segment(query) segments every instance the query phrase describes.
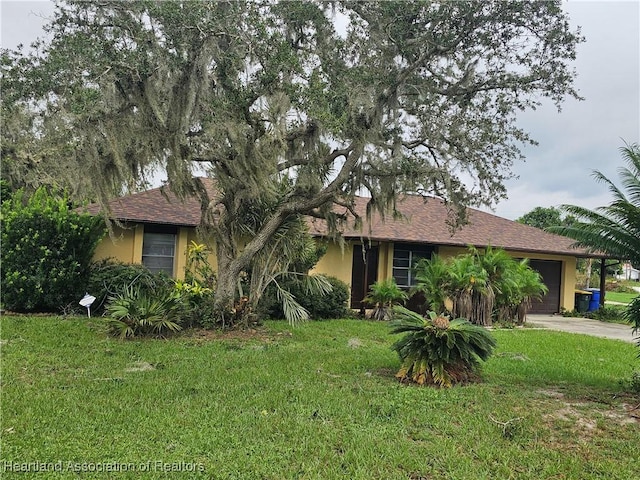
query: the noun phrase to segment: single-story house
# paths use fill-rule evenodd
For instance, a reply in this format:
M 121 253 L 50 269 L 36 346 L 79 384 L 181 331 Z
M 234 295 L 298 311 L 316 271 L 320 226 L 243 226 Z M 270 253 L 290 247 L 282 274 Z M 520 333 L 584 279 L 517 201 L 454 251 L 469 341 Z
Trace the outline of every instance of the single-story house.
M 596 257 L 583 249 L 572 248 L 573 240 L 474 209 L 468 209 L 468 224 L 452 233 L 446 221 L 448 212 L 445 204 L 440 199 L 407 195 L 396 206 L 405 218 L 395 219 L 388 215 L 385 221 L 375 214 L 370 222 L 365 221 L 362 231 L 346 228 L 341 232 L 346 242 L 342 249 L 337 243 L 329 243 L 327 252 L 315 267 L 314 273 L 324 273 L 337 277 L 351 286 L 351 308 L 358 308 L 370 285 L 377 280 L 393 277 L 400 287 L 409 287 L 415 283 L 411 266 L 416 259 L 436 253 L 442 256 L 450 256 L 465 252 L 470 244 L 480 249 L 487 246 L 501 247 L 516 258 L 530 258 L 530 266 L 539 272 L 549 291 L 542 302 L 533 302 L 531 313 L 556 313 L 562 309 L 574 310 L 577 257 Z M 141 263 L 156 271 L 161 270 L 177 278 L 184 276 L 187 249 L 191 241 L 198 241 L 196 229 L 200 222 L 200 203 L 194 198 L 181 202 L 168 189 L 156 188 L 117 199 L 110 203 L 112 218 L 117 218 L 123 227 L 114 226 L 115 235 L 105 238 L 98 247 L 95 255 L 96 259 L 110 257 L 128 263 Z M 309 220 L 311 234 L 321 238 L 326 232 L 324 225 L 320 220 Z M 356 209 L 363 217 L 368 199 L 358 198 Z M 89 213 L 98 214 L 97 206 L 88 207 Z M 213 255 L 210 262 L 215 269 L 216 261 Z
M 640 270 L 633 267 L 630 262 L 623 263 L 621 268 L 622 272 L 615 277 L 619 280 L 629 280 L 640 281 Z

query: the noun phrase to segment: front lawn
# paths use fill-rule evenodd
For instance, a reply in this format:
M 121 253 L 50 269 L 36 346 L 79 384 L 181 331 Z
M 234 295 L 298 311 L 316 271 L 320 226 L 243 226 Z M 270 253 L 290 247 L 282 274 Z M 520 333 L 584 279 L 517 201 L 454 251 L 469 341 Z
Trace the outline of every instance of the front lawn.
M 605 296 L 605 300 L 607 301 L 620 302 L 618 303 L 628 304 L 635 298 L 640 295 L 640 293 L 636 292 L 632 293 L 626 293 L 610 291 L 611 292 L 606 292 Z
M 639 399 L 624 392 L 620 385 L 638 365 L 636 348 L 630 343 L 555 332 L 520 329 L 496 331 L 498 350 L 484 367 L 485 383 L 443 390 L 399 384 L 393 376 L 399 365 L 386 324 L 351 320 L 314 322 L 292 329 L 284 322 L 271 322 L 254 333 L 218 335 L 191 331 L 171 340 L 119 340 L 108 338 L 98 320 L 18 317 L 3 317 L 1 322 L 2 388 L 2 477 L 11 478 L 11 470 L 41 470 L 35 474 L 15 473 L 18 478 L 49 478 L 57 468 L 57 478 L 81 478 L 370 479 L 543 479 L 627 479 L 640 477 L 636 446 L 640 444 Z M 127 470 L 116 475 L 106 470 Z

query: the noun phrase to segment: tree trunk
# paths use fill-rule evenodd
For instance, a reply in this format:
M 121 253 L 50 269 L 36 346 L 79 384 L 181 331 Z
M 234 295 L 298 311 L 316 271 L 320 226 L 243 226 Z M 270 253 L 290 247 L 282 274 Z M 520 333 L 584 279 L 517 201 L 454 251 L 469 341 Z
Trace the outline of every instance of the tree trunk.
M 233 255 L 232 249 L 224 242 L 217 241 L 216 246 L 218 267 L 216 284 L 214 294 L 214 307 L 223 328 L 229 326 L 233 326 L 237 320 L 235 311 L 238 281 L 243 268 L 241 264 Z
M 601 260 L 600 283 L 599 287 L 600 289 L 599 307 L 602 308 L 605 306 L 606 284 L 606 259 L 603 257 Z

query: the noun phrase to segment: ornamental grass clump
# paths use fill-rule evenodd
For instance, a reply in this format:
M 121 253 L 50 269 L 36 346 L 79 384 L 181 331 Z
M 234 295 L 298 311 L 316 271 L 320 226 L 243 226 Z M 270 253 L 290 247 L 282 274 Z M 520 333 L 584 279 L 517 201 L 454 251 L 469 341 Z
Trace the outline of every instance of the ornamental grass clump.
M 445 316 L 430 312 L 426 318 L 403 307 L 395 307 L 395 320 L 391 322 L 391 334 L 407 333 L 391 347 L 398 353 L 402 363 L 396 377 L 405 382 L 412 382 L 422 385 L 432 385 L 440 387 L 449 387 L 455 384 L 472 382 L 479 378 L 480 360 L 486 361 L 491 355 L 496 345 L 494 337 L 483 327 L 471 324 L 468 320 L 461 318 L 450 320 Z

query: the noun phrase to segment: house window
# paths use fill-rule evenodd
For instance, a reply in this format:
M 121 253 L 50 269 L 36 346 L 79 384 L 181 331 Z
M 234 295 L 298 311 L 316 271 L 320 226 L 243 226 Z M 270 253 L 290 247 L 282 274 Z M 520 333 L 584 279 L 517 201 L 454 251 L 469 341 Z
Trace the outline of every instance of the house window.
M 176 239 L 176 233 L 167 233 L 145 232 L 143 239 L 143 244 L 142 263 L 151 271 L 155 273 L 160 272 L 166 272 L 169 276 L 173 276 L 174 272 L 174 262 Z
M 425 245 L 401 244 L 394 245 L 393 268 L 393 276 L 398 286 L 407 288 L 416 285 L 414 268 L 419 259 L 426 258 L 430 258 L 434 251 L 434 247 Z

